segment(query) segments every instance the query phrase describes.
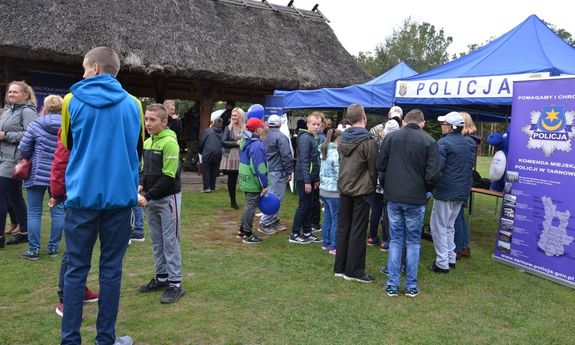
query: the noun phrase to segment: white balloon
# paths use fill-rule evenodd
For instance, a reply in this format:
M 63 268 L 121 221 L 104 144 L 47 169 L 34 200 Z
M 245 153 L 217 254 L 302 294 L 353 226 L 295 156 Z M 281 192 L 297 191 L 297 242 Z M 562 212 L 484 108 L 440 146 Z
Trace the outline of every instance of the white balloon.
M 489 177 L 492 182 L 497 181 L 501 179 L 505 171 L 506 167 L 506 157 L 503 151 L 499 150 L 493 156 L 489 172 Z

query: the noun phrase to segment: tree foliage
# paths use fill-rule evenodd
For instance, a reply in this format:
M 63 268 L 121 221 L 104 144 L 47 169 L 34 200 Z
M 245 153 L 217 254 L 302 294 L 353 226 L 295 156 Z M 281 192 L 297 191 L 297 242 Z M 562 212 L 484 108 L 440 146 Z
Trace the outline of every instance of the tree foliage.
M 373 76 L 380 75 L 393 67 L 402 61 L 408 64 L 418 72 L 422 72 L 443 64 L 449 61 L 450 57 L 447 52 L 447 48 L 453 41 L 452 37 L 446 36 L 443 29 L 436 29 L 435 26 L 425 22 L 419 23 L 408 16 L 399 29 L 395 29 L 392 35 L 386 38 L 384 42 L 380 44 L 376 47 L 374 52 L 360 52 L 356 58 L 359 63 L 363 66 L 365 70 Z

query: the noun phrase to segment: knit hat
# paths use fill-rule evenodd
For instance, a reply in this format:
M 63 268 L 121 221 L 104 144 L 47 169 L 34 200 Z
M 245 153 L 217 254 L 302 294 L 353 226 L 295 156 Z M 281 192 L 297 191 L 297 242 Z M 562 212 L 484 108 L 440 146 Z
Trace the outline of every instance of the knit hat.
M 384 129 L 384 136 L 385 136 L 390 133 L 394 132 L 400 129 L 399 122 L 395 120 L 395 118 L 392 119 L 386 122 Z

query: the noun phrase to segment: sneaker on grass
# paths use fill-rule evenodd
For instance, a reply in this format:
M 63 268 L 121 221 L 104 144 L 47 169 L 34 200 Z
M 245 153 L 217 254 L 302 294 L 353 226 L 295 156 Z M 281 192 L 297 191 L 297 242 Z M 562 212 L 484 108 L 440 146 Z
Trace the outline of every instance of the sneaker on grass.
M 47 255 L 51 257 L 57 257 L 58 254 L 58 250 L 54 248 L 48 248 L 47 251 Z
M 58 303 L 57 307 L 56 307 L 55 311 L 58 316 L 63 317 L 63 313 L 64 307 L 63 303 Z
M 99 292 L 96 292 L 92 290 L 87 287 L 85 287 L 84 296 L 84 303 L 90 303 L 97 302 L 99 298 Z
M 39 252 L 36 248 L 36 250 L 32 250 L 28 249 L 23 253 L 21 255 L 22 257 L 29 260 L 34 261 L 40 260 L 39 259 Z
M 376 237 L 370 237 L 372 236 L 368 237 L 367 245 L 370 246 L 377 246 L 380 242 L 378 238 Z
M 182 286 L 175 286 L 171 285 L 166 289 L 165 289 L 160 299 L 161 303 L 166 304 L 174 303 L 178 301 L 184 294 L 184 290 Z
M 270 225 L 272 226 L 270 226 L 274 231 L 278 232 L 287 230 L 287 228 L 284 224 L 283 226 L 279 221 L 277 222 Z
M 363 283 L 371 283 L 374 279 L 374 277 L 368 274 L 365 274 L 364 272 L 364 274 L 358 277 L 355 277 L 344 275 L 343 278 L 348 281 L 355 281 Z
M 143 242 L 145 241 L 145 237 L 143 233 L 138 233 L 132 232 L 131 234 L 130 241 L 133 242 Z
M 304 235 L 304 238 L 308 239 L 311 242 L 317 243 L 322 242 L 322 239 L 315 236 L 311 234 L 309 235 Z
M 158 280 L 157 278 L 152 278 L 147 284 L 143 285 L 138 288 L 138 291 L 144 293 L 161 290 L 164 290 L 169 287 L 169 283 L 167 280 L 163 282 Z
M 409 288 L 405 290 L 404 294 L 406 297 L 413 298 L 420 294 L 420 290 L 417 288 Z
M 303 237 L 299 235 L 295 235 L 292 233 L 291 235 L 290 233 L 289 241 L 290 243 L 303 244 L 307 244 L 312 243 L 312 240 L 308 237 Z
M 115 340 L 114 345 L 133 345 L 133 339 L 129 336 L 123 336 L 121 337 L 116 337 Z
M 276 233 L 276 232 L 270 225 L 266 225 L 260 224 L 258 228 L 259 231 L 264 234 L 268 235 L 272 235 Z
M 385 290 L 386 294 L 391 297 L 395 297 L 399 296 L 399 290 L 397 286 L 394 286 L 388 285 Z
M 387 252 L 389 249 L 389 242 L 387 241 L 381 241 L 380 244 L 380 250 L 384 252 Z
M 262 242 L 263 240 L 255 235 L 256 234 L 252 234 L 252 235 L 244 237 L 242 241 L 243 243 L 248 244 L 258 244 Z

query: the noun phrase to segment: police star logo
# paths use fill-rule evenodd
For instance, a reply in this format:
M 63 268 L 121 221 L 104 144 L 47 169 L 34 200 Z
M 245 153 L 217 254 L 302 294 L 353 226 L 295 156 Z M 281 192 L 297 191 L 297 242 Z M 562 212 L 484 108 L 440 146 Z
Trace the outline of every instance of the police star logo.
M 402 81 L 399 85 L 399 92 L 400 96 L 404 97 L 407 93 L 407 83 L 403 82 Z
M 565 105 L 543 105 L 540 110 L 535 110 L 530 113 L 531 121 L 529 125 L 522 127 L 522 131 L 529 136 L 529 141 L 527 147 L 531 149 L 541 149 L 546 157 L 550 156 L 557 150 L 567 152 L 571 152 L 571 140 L 575 135 L 573 128 L 573 122 L 575 115 L 575 111 L 565 111 Z

